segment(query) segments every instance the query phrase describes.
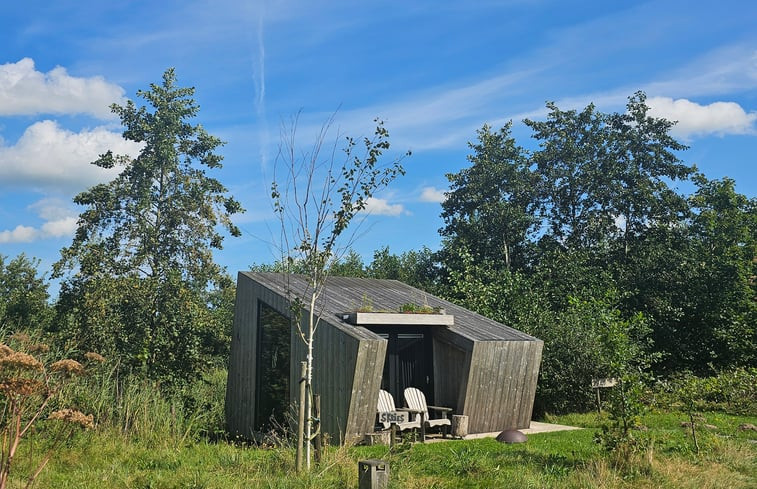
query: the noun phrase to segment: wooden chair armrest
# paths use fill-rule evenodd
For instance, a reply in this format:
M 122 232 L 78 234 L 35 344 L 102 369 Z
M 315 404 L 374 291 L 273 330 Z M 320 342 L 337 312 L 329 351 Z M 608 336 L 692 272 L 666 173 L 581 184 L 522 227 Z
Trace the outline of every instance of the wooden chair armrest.
M 441 407 L 428 405 L 427 407 L 434 410 L 444 412 L 450 412 L 454 410 L 451 408 L 445 407 Z
M 447 413 L 451 412 L 453 408 L 435 406 L 428 405 L 428 409 L 436 411 L 440 413 L 442 418 L 446 419 L 447 417 Z
M 406 407 L 399 407 L 401 408 L 396 408 L 396 411 L 403 411 L 411 413 L 416 414 L 420 413 L 421 411 L 413 409 Z

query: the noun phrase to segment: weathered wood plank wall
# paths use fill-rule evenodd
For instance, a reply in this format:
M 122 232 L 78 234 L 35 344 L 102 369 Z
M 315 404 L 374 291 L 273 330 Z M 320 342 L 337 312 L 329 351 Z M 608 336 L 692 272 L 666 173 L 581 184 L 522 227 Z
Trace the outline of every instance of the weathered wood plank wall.
M 313 383 L 314 393 L 321 394 L 322 430 L 330 435 L 332 440 L 339 443 L 359 437 L 365 432 L 372 431 L 386 350 L 386 341 L 382 339 L 359 339 L 347 333 L 344 329 L 321 320 L 315 336 L 314 349 L 314 374 Z M 237 294 L 226 397 L 226 416 L 229 432 L 252 439 L 254 433 L 256 381 L 256 365 L 259 304 L 263 302 L 284 316 L 290 316 L 289 303 L 285 298 L 240 273 L 237 288 Z M 299 395 L 299 364 L 306 359 L 306 348 L 298 331 L 294 327 L 290 335 L 290 398 L 295 406 Z M 302 330 L 307 331 L 307 311 L 302 311 Z
M 464 320 L 452 327 L 433 327 L 433 341 L 435 404 L 453 407 L 455 413 L 469 415 L 469 429 L 470 433 L 527 428 L 530 422 L 543 345 L 541 341 L 500 325 L 488 322 L 479 327 L 470 311 L 462 311 L 461 316 Z M 353 290 L 361 290 L 361 279 L 343 279 L 351 295 L 331 294 L 327 299 L 331 312 L 324 314 L 316 334 L 314 392 L 321 395 L 323 431 L 329 433 L 333 442 L 342 442 L 372 431 L 387 345 L 386 341 L 364 328 L 346 325 L 336 316 L 356 307 L 360 296 Z M 227 422 L 232 433 L 252 438 L 254 422 L 258 308 L 262 301 L 285 316 L 289 316 L 289 305 L 278 278 L 240 273 L 237 288 L 237 294 L 226 400 Z M 291 332 L 290 381 L 290 399 L 298 400 L 299 362 L 305 359 L 305 346 L 295 329 Z M 394 299 L 395 288 L 407 288 L 401 284 L 389 281 L 386 287 L 375 287 L 370 293 L 377 306 Z M 500 340 L 479 338 L 481 334 L 491 337 L 500 334 L 512 338 Z M 408 299 L 423 303 L 425 295 Z M 261 279 L 271 281 L 264 286 L 257 281 Z M 430 296 L 430 302 L 439 300 Z
M 533 407 L 533 395 L 537 381 L 543 343 L 539 341 L 484 341 L 475 343 L 472 352 L 468 383 L 462 414 L 469 415 L 469 431 L 474 433 L 528 428 Z
M 433 345 L 434 403 L 440 406 L 450 407 L 456 412 L 462 412 L 462 402 L 461 394 L 466 390 L 471 357 L 471 352 L 443 340 L 441 333 L 433 336 Z

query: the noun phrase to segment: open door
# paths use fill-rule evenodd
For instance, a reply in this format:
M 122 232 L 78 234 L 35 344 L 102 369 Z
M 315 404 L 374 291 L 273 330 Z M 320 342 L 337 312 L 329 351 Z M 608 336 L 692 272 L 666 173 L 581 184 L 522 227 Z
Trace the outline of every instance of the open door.
M 429 403 L 433 404 L 434 395 L 433 390 L 434 383 L 431 333 L 428 327 L 424 328 L 413 328 L 394 326 L 388 327 L 375 327 L 369 328 L 388 341 L 387 350 L 382 379 L 382 388 L 392 394 L 398 405 L 404 404 L 404 389 L 408 387 L 415 387 L 424 392 Z

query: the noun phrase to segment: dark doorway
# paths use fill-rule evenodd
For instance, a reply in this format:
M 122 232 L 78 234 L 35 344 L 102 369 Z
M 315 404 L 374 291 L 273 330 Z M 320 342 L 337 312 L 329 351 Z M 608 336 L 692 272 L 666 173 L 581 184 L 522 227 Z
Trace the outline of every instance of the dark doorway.
M 258 319 L 258 336 L 255 417 L 255 429 L 262 431 L 267 431 L 285 426 L 286 415 L 290 405 L 289 390 L 290 360 L 290 323 L 288 319 L 266 304 L 260 301 Z
M 416 387 L 423 391 L 429 404 L 433 404 L 434 400 L 433 385 L 433 367 L 431 333 L 428 328 L 413 328 L 394 326 L 390 327 L 371 327 L 370 329 L 388 341 L 381 388 L 391 393 L 398 407 L 404 404 L 404 389 L 408 387 Z

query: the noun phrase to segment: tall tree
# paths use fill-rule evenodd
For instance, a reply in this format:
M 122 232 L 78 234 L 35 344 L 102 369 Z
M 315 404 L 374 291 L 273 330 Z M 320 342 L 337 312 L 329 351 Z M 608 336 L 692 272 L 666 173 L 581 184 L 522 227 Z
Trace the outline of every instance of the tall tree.
M 753 366 L 757 365 L 757 273 L 757 199 L 750 199 L 736 192 L 733 179 L 709 180 L 698 174 L 694 180 L 698 187 L 690 199 L 694 215 L 691 221 L 692 247 L 686 264 L 691 270 L 691 280 L 687 281 L 686 294 L 696 300 L 686 302 L 688 306 L 678 328 L 688 330 L 688 337 L 697 337 L 687 346 L 696 361 L 693 367 L 702 371 L 705 367 L 718 369 L 736 366 Z
M 610 129 L 608 145 L 608 165 L 603 169 L 609 177 L 605 180 L 611 198 L 609 205 L 616 222 L 623 254 L 628 256 L 630 244 L 655 226 L 668 227 L 686 217 L 688 206 L 685 197 L 670 187 L 668 181 L 687 180 L 697 169 L 682 162 L 675 153 L 688 149 L 669 134 L 676 122 L 650 116 L 644 92 L 638 92 L 629 98 L 625 113 L 613 113 L 607 117 Z
M 338 157 L 338 139 L 324 150 L 333 121 L 332 117 L 321 129 L 312 148 L 308 151 L 300 151 L 297 145 L 296 118 L 289 128 L 283 130 L 279 155 L 277 159 L 271 193 L 275 211 L 281 223 L 281 248 L 283 269 L 288 274 L 293 270 L 304 272 L 309 285 L 306 297 L 289 297 L 293 304 L 292 316 L 306 350 L 306 371 L 305 386 L 307 394 L 305 405 L 300 405 L 300 420 L 305 419 L 305 432 L 299 436 L 297 464 L 299 470 L 302 460 L 302 448 L 304 448 L 306 467 L 310 469 L 310 445 L 313 430 L 312 407 L 315 333 L 318 326 L 317 305 L 329 273 L 348 251 L 352 239 L 345 233 L 357 214 L 365 209 L 370 198 L 404 172 L 400 158 L 383 165 L 381 156 L 390 148 L 388 132 L 379 119 L 372 138 L 366 137 L 360 141 L 347 136 L 342 159 Z M 299 320 L 303 306 L 307 312 L 305 320 Z
M 113 276 L 137 275 L 165 279 L 171 270 L 179 270 L 184 278 L 201 286 L 215 279 L 220 269 L 212 260 L 211 248 L 221 248 L 223 237 L 217 230 L 219 223 L 234 236 L 241 234 L 229 217 L 243 210 L 236 200 L 226 195 L 226 188 L 216 179 L 206 175 L 207 170 L 220 169 L 222 157 L 215 152 L 223 144 L 221 140 L 207 133 L 203 127 L 190 122 L 198 113 L 199 107 L 192 98 L 195 89 L 177 87 L 174 69 L 164 72 L 162 85 L 151 84 L 150 90 L 136 92 L 154 109 L 151 113 L 146 106 L 137 107 L 131 100 L 125 106 L 111 105 L 112 111 L 119 116 L 124 127 L 123 138 L 144 145 L 135 159 L 108 151 L 92 164 L 104 168 L 123 166 L 123 170 L 113 181 L 98 185 L 76 196 L 74 202 L 88 208 L 80 214 L 76 235 L 71 246 L 64 249 L 56 270 L 69 269 L 78 264 L 83 275 L 94 275 L 101 271 Z
M 614 222 L 613 212 L 610 206 L 611 197 L 608 193 L 607 151 L 608 129 L 605 123 L 606 116 L 596 110 L 594 105 L 590 104 L 580 112 L 574 110 L 562 111 L 552 101 L 546 104 L 549 111 L 546 121 L 523 120 L 533 131 L 533 138 L 539 142 L 540 148 L 532 156 L 539 178 L 540 208 L 545 220 L 546 234 L 542 237 L 564 249 L 578 249 L 588 247 L 601 242 L 607 235 Z
M 445 239 L 445 249 L 466 248 L 476 261 L 486 261 L 496 268 L 522 268 L 527 260 L 528 242 L 538 224 L 536 214 L 539 201 L 536 195 L 537 180 L 525 151 L 517 145 L 511 134 L 511 122 L 495 132 L 487 124 L 477 132 L 477 143 L 469 143 L 472 154 L 467 157 L 472 166 L 447 176 L 451 186 L 442 205 L 445 227 L 439 231 Z M 457 254 L 454 250 L 450 255 L 442 258 L 449 267 Z
M 68 324 L 78 330 L 80 338 L 104 338 L 93 330 L 99 326 L 90 322 L 89 315 L 102 310 L 121 311 L 111 320 L 126 344 L 116 348 L 115 353 L 127 354 L 132 361 L 138 360 L 150 372 L 162 371 L 165 365 L 184 365 L 185 372 L 197 364 L 201 347 L 185 348 L 178 344 L 184 341 L 197 343 L 200 327 L 191 316 L 204 306 L 206 288 L 223 279 L 220 267 L 213 262 L 211 250 L 221 248 L 223 236 L 217 227 L 224 227 L 233 237 L 240 234 L 230 217 L 243 210 L 238 202 L 226 194 L 226 187 L 205 172 L 220 169 L 222 157 L 215 152 L 223 143 L 192 121 L 200 109 L 193 99 L 194 88 L 177 87 L 174 69 L 167 69 L 160 84 L 151 84 L 149 90 L 136 92 L 147 104 L 138 107 L 132 100 L 123 106 L 115 104 L 110 109 L 120 117 L 124 128 L 123 137 L 143 145 L 137 158 L 107 152 L 92 163 L 103 168 L 123 167 L 121 173 L 112 181 L 97 185 L 76 196 L 74 202 L 86 208 L 80 215 L 73 243 L 62 251 L 62 258 L 54 267 L 56 277 L 69 271 L 69 281 L 63 288 L 62 312 L 69 315 Z M 175 300 L 180 297 L 190 306 L 176 309 Z M 115 291 L 113 295 L 100 293 L 105 289 Z M 91 347 L 107 346 L 94 341 Z

